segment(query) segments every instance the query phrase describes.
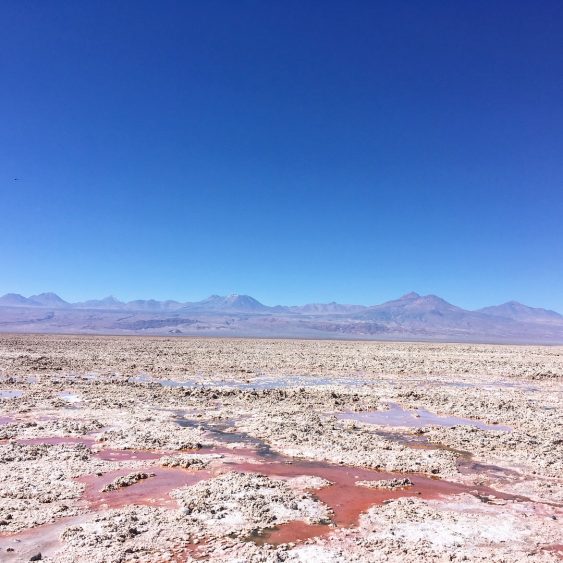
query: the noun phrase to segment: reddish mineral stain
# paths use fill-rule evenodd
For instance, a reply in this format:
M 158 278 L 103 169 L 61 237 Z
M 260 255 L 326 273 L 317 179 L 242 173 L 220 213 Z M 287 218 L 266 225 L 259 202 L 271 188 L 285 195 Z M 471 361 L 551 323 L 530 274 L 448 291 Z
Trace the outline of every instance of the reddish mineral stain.
M 15 533 L 0 533 L 0 561 L 7 563 L 13 561 L 29 561 L 31 557 L 40 552 L 43 557 L 52 556 L 63 546 L 60 540 L 60 534 L 69 526 L 81 523 L 85 518 L 85 516 L 72 516 L 60 518 L 57 522 L 38 526 Z M 14 550 L 11 552 L 7 551 L 8 547 Z
M 405 474 L 384 472 L 363 468 L 289 458 L 266 449 L 214 447 L 194 450 L 201 454 L 218 453 L 246 458 L 243 462 L 223 462 L 223 470 L 257 473 L 284 479 L 306 475 L 320 477 L 333 483 L 327 487 L 311 490 L 311 494 L 330 507 L 333 525 L 311 524 L 301 521 L 292 521 L 261 532 L 250 539 L 261 544 L 295 543 L 326 535 L 336 527 L 348 527 L 357 525 L 360 515 L 371 507 L 396 498 L 416 496 L 427 499 L 463 493 L 469 493 L 485 501 L 491 498 L 510 500 L 529 500 L 524 497 L 504 494 L 485 486 L 468 486 L 438 479 L 419 474 L 408 474 L 414 484 L 410 487 L 396 490 L 369 488 L 357 485 L 357 481 L 378 481 L 383 479 L 404 478 Z M 180 468 L 168 468 L 157 466 L 146 466 L 141 468 L 123 468 L 108 472 L 100 476 L 92 475 L 76 478 L 85 485 L 83 497 L 94 510 L 120 507 L 133 504 L 177 508 L 177 503 L 168 494 L 173 490 L 214 476 L 210 470 L 192 471 Z M 156 459 L 167 453 L 163 451 L 105 449 L 93 454 L 98 458 L 113 461 L 120 461 L 136 459 L 147 460 Z M 115 491 L 101 492 L 104 487 L 118 477 L 138 471 L 155 475 L 151 477 Z M 92 439 L 68 437 L 41 438 L 19 441 L 19 443 L 80 443 L 89 446 L 96 442 Z M 544 549 L 557 552 L 559 546 L 549 546 Z
M 264 532 L 257 534 L 251 538 L 257 545 L 263 545 L 267 543 L 275 545 L 303 542 L 309 539 L 321 537 L 331 532 L 334 528 L 325 524 L 311 524 L 301 521 L 292 521 L 280 525 L 274 528 L 265 530 Z
M 207 540 L 200 540 L 199 543 L 189 543 L 173 551 L 170 561 L 174 563 L 183 563 L 191 559 L 200 560 L 204 560 L 208 558 L 206 554 L 207 544 Z
M 282 463 L 270 463 L 258 465 L 246 463 L 234 464 L 233 469 L 245 472 L 253 472 L 275 477 L 289 478 L 305 475 L 311 475 L 320 477 L 334 483 L 327 487 L 313 491 L 314 496 L 328 505 L 333 511 L 333 520 L 336 525 L 346 527 L 357 523 L 360 514 L 375 504 L 380 504 L 389 499 L 404 496 L 412 496 L 424 490 L 427 498 L 434 489 L 438 488 L 435 484 L 444 482 L 423 477 L 417 477 L 414 487 L 404 490 L 371 489 L 355 485 L 356 481 L 390 479 L 403 476 L 399 474 L 380 472 L 354 467 L 333 465 L 322 463 L 302 461 L 290 464 Z M 432 482 L 432 488 L 429 487 L 427 481 Z M 443 493 L 448 493 L 446 485 Z
M 310 491 L 314 496 L 332 509 L 332 522 L 339 527 L 349 527 L 357 525 L 360 515 L 374 505 L 379 505 L 396 498 L 416 496 L 425 499 L 433 499 L 445 496 L 466 493 L 472 494 L 484 500 L 492 496 L 499 499 L 516 500 L 526 500 L 522 497 L 500 493 L 486 486 L 476 486 L 472 487 L 429 477 L 421 474 L 408 474 L 414 484 L 412 487 L 392 490 L 386 489 L 374 489 L 356 485 L 356 481 L 376 481 L 385 479 L 404 478 L 405 474 L 383 472 L 362 468 L 307 461 L 295 461 L 290 464 L 281 462 L 257 464 L 247 463 L 235 463 L 230 466 L 237 471 L 258 473 L 274 477 L 288 478 L 306 475 L 317 476 L 334 483 L 324 488 Z M 321 525 L 312 526 L 304 522 L 292 522 L 275 528 L 260 535 L 262 543 L 279 543 L 296 542 L 313 537 L 329 533 L 333 528 Z
M 192 485 L 202 480 L 210 477 L 210 473 L 206 471 L 192 472 L 188 470 L 179 468 L 167 468 L 156 466 L 148 466 L 141 468 L 124 468 L 108 472 L 100 476 L 92 475 L 76 478 L 78 482 L 82 483 L 86 486 L 83 497 L 93 509 L 108 508 L 116 508 L 128 505 L 147 505 L 173 508 L 177 507 L 177 502 L 168 495 L 172 490 L 188 485 Z M 133 472 L 142 472 L 155 475 L 129 486 L 106 492 L 100 492 L 104 487 L 118 477 L 127 475 Z
M 557 557 L 562 560 L 563 560 L 563 544 L 550 544 L 552 545 L 544 546 L 542 549 L 545 551 L 551 552 L 552 553 Z
M 93 453 L 96 458 L 107 461 L 120 461 L 143 460 L 151 460 L 158 459 L 167 454 L 167 452 L 162 451 L 158 452 L 147 450 L 129 450 L 107 449 L 103 449 Z

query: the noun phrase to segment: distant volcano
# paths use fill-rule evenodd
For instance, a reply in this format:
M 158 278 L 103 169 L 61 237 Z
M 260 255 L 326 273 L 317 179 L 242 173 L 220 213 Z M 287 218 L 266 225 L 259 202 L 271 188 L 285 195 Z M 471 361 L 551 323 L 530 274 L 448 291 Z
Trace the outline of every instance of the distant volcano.
M 540 308 L 535 308 L 524 305 L 516 301 L 510 301 L 500 305 L 487 307 L 478 310 L 480 313 L 512 319 L 517 321 L 532 322 L 563 322 L 563 316 L 556 312 L 551 310 Z
M 68 307 L 71 305 L 65 301 L 55 293 L 51 292 L 37 294 L 32 296 L 28 299 L 41 306 L 48 307 Z
M 205 311 L 242 311 L 255 312 L 266 311 L 271 309 L 252 297 L 247 295 L 232 294 L 225 296 L 213 295 L 202 301 L 188 304 L 184 307 L 187 309 Z
M 474 311 L 463 309 L 435 295 L 421 295 L 415 292 L 410 292 L 397 299 L 377 305 L 348 305 L 336 303 L 314 303 L 297 306 L 267 306 L 250 296 L 241 294 L 214 295 L 197 302 L 160 301 L 152 299 L 123 302 L 112 296 L 76 303 L 68 303 L 54 293 L 43 293 L 29 297 L 13 293 L 0 297 L 0 331 L 75 332 L 133 334 L 182 334 L 275 337 L 350 338 L 399 340 L 404 339 L 509 342 L 563 343 L 563 316 L 554 311 L 530 307 L 514 301 Z

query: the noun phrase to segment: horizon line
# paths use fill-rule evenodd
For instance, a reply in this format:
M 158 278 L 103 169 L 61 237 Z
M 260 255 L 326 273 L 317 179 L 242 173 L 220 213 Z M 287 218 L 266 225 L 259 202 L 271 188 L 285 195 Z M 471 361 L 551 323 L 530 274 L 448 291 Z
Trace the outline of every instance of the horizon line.
M 27 296 L 20 293 L 10 291 L 0 295 L 0 299 L 8 296 L 21 297 L 31 301 L 33 297 L 37 297 L 45 295 L 51 295 L 59 299 L 69 305 L 74 305 L 96 301 L 107 301 L 112 300 L 120 304 L 126 305 L 138 301 L 152 301 L 160 303 L 167 302 L 173 302 L 185 305 L 201 303 L 214 297 L 224 299 L 231 297 L 238 297 L 249 298 L 257 302 L 259 305 L 270 308 L 281 307 L 302 307 L 310 305 L 330 305 L 353 306 L 369 308 L 374 307 L 409 297 L 417 298 L 424 298 L 435 297 L 451 305 L 467 311 L 477 312 L 485 308 L 510 304 L 516 304 L 535 309 L 545 310 L 561 314 L 558 310 L 541 307 L 531 306 L 514 299 L 510 299 L 502 302 L 473 309 L 461 307 L 453 303 L 434 293 L 430 293 L 423 295 L 413 291 L 408 292 L 398 297 L 384 301 L 367 305 L 362 303 L 340 302 L 334 300 L 330 301 L 310 301 L 300 304 L 285 304 L 277 303 L 274 305 L 269 305 L 257 299 L 249 294 L 235 292 L 222 295 L 213 293 L 202 299 L 198 300 L 183 300 L 167 298 L 166 299 L 144 298 L 137 298 L 124 301 L 116 297 L 112 294 L 99 298 L 88 298 L 80 301 L 68 301 L 60 296 L 59 293 L 52 291 L 47 291 Z

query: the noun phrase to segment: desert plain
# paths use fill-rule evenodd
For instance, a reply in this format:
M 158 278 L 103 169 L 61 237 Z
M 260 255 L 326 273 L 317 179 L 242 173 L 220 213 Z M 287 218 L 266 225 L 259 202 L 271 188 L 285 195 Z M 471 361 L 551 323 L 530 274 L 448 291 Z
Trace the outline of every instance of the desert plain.
M 562 407 L 563 347 L 347 341 L 4 334 L 0 336 L 0 561 L 74 562 L 169 561 L 289 562 L 560 561 L 563 553 L 563 422 Z

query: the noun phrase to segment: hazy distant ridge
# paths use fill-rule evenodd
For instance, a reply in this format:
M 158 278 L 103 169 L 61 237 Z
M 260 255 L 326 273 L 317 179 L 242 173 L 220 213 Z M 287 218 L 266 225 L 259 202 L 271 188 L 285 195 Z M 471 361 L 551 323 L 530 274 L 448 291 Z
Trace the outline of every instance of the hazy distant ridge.
M 112 333 L 191 334 L 261 336 L 292 336 L 402 339 L 512 341 L 556 343 L 563 342 L 563 316 L 555 311 L 532 307 L 513 301 L 472 311 L 456 306 L 435 295 L 422 295 L 412 292 L 397 299 L 376 305 L 364 305 L 329 303 L 314 303 L 297 306 L 268 306 L 247 295 L 233 294 L 225 296 L 214 295 L 197 302 L 160 301 L 152 299 L 123 302 L 112 296 L 75 303 L 67 302 L 55 293 L 49 292 L 27 297 L 12 292 L 0 297 L 0 331 L 15 331 Z
M 515 301 L 510 301 L 499 305 L 486 307 L 479 310 L 480 313 L 501 317 L 510 318 L 514 320 L 532 322 L 557 322 L 562 320 L 563 316 L 555 311 L 542 308 L 535 308 L 527 306 Z
M 189 310 L 194 311 L 235 311 L 258 312 L 283 311 L 297 314 L 316 315 L 339 314 L 356 314 L 365 318 L 387 320 L 394 318 L 416 317 L 422 319 L 428 316 L 459 316 L 476 314 L 508 318 L 516 320 L 551 321 L 563 321 L 563 315 L 551 310 L 531 307 L 512 300 L 500 305 L 489 306 L 475 311 L 466 310 L 451 304 L 436 295 L 421 296 L 413 291 L 397 299 L 378 305 L 340 304 L 335 302 L 325 303 L 313 303 L 296 306 L 267 306 L 249 295 L 233 294 L 225 296 L 214 295 L 197 302 L 181 302 L 173 300 L 158 301 L 153 299 L 123 302 L 113 296 L 73 303 L 66 301 L 52 291 L 28 297 L 15 293 L 8 293 L 0 297 L 0 306 L 17 307 L 31 307 L 95 309 L 108 310 L 153 311 Z

